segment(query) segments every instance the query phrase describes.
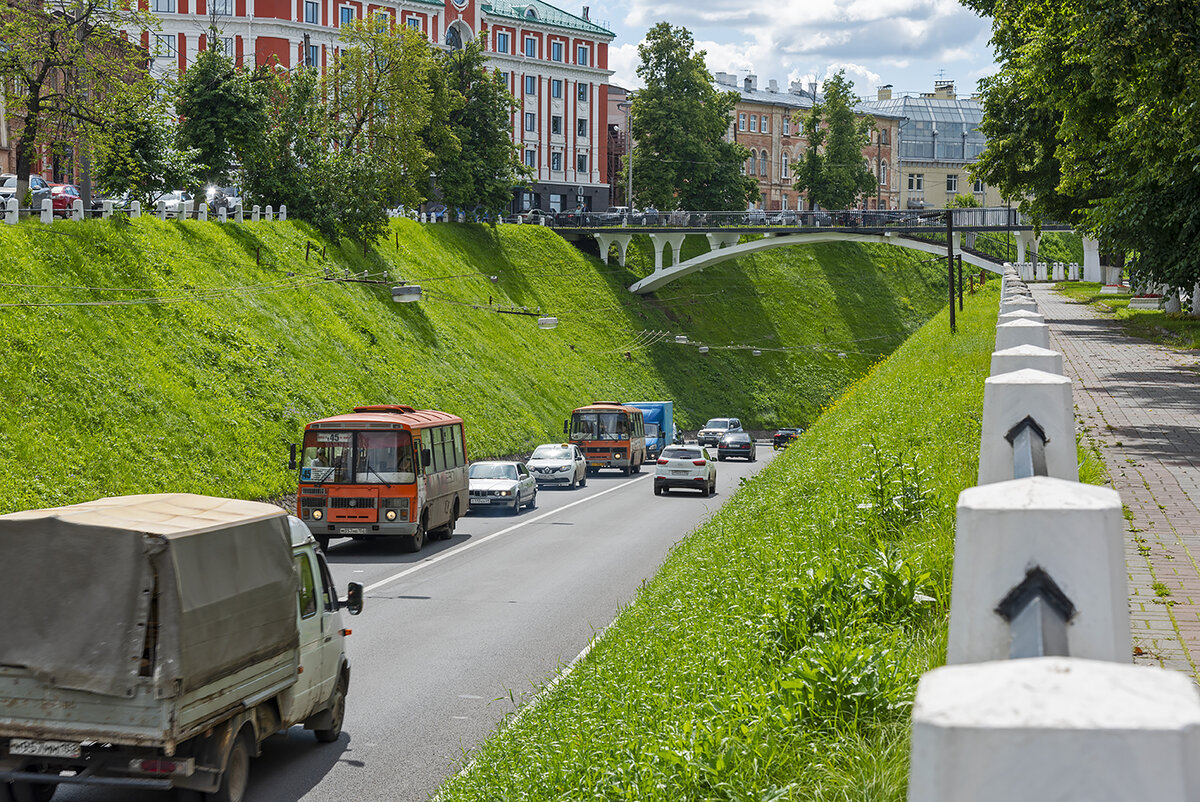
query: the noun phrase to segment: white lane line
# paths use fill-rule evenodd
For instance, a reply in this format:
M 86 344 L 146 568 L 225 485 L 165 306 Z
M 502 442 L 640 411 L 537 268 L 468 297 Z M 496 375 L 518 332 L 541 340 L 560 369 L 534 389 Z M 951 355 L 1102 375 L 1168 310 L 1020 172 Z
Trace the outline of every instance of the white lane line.
M 562 512 L 578 505 L 583 504 L 624 488 L 643 479 L 650 478 L 653 474 L 647 473 L 608 489 L 513 525 L 487 536 L 469 541 L 458 548 L 446 551 L 422 561 L 398 573 L 365 587 L 363 593 L 368 593 L 443 560 L 460 554 L 473 547 L 487 542 L 495 538 Z

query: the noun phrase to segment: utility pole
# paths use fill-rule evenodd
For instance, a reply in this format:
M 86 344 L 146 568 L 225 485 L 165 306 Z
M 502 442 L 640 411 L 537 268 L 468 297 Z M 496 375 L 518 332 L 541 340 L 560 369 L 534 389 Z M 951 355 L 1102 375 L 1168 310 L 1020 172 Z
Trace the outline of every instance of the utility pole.
M 956 255 L 957 263 L 958 298 L 958 305 L 959 311 L 963 311 L 964 307 L 963 286 L 963 277 L 962 256 L 961 253 Z
M 953 209 L 946 209 L 946 221 L 948 280 L 950 327 L 951 334 L 956 332 L 955 304 L 955 259 L 953 237 L 954 233 L 953 226 Z

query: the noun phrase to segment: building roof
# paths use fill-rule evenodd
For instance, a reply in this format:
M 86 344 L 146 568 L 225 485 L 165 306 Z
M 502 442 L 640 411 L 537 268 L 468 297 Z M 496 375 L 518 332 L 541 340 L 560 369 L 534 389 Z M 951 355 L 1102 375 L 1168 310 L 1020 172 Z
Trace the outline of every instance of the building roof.
M 983 114 L 982 106 L 977 99 L 921 95 L 923 96 L 905 96 L 865 102 L 859 105 L 871 113 L 902 117 L 900 128 L 900 156 L 903 161 L 943 162 L 958 164 L 973 162 L 986 147 L 986 138 L 979 128 Z
M 582 17 L 571 14 L 540 0 L 492 0 L 481 5 L 484 15 L 504 17 L 525 22 L 570 29 L 595 35 L 615 38 L 615 34 L 606 28 Z
M 793 81 L 786 91 L 779 89 L 775 80 L 770 81 L 767 89 L 758 89 L 757 76 L 751 75 L 739 80 L 731 74 L 719 72 L 713 77 L 717 90 L 738 92 L 742 102 L 779 106 L 795 110 L 812 108 L 814 102 L 824 99 L 816 90 L 816 85 L 811 83 L 806 87 L 800 81 Z M 868 104 L 860 103 L 854 107 L 855 113 L 877 117 L 901 119 L 903 115 L 875 108 L 867 108 Z

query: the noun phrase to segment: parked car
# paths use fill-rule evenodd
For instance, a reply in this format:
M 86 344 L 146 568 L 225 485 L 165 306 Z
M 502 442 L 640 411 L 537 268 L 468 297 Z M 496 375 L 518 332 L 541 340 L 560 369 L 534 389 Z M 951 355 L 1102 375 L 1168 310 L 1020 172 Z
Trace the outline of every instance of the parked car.
M 782 448 L 786 448 L 789 444 L 797 439 L 803 433 L 803 429 L 797 428 L 781 428 L 776 431 L 772 437 L 772 445 L 774 450 L 778 450 Z
M 513 216 L 512 222 L 516 223 L 531 224 L 537 225 L 544 224 L 548 225 L 554 222 L 554 217 L 552 213 L 540 208 L 535 208 L 522 211 Z
M 743 458 L 751 462 L 756 461 L 756 446 L 750 434 L 743 431 L 735 431 L 723 436 L 718 445 L 718 460 L 723 461 L 728 458 L 735 457 Z
M 74 201 L 81 198 L 78 188 L 72 184 L 52 184 L 51 189 L 51 197 L 54 215 L 65 218 L 69 216 Z
M 165 204 L 165 209 L 168 214 L 176 214 L 182 211 L 184 204 L 193 199 L 191 193 L 185 190 L 174 190 L 157 196 L 153 199 L 148 208 L 149 212 L 156 212 L 160 201 Z
M 433 204 L 427 206 L 425 210 L 427 218 L 431 222 L 444 222 L 447 218 L 447 207 L 443 204 Z
M 29 189 L 32 195 L 32 209 L 40 211 L 43 199 L 51 198 L 51 185 L 38 175 L 29 175 Z M 17 176 L 13 174 L 1 174 L 0 179 L 0 201 L 7 202 L 7 199 L 15 194 L 17 187 Z M 19 203 L 23 203 L 23 199 L 19 199 Z
M 750 208 L 743 214 L 741 222 L 745 225 L 767 225 L 768 221 L 766 211 L 762 209 Z
M 663 450 L 656 462 L 656 471 L 654 481 L 654 491 L 656 495 L 663 495 L 673 488 L 682 488 L 697 489 L 706 497 L 716 492 L 717 473 L 715 464 L 706 448 L 698 446 L 671 445 Z
M 557 225 L 576 226 L 587 226 L 592 225 L 594 221 L 592 212 L 580 204 L 577 208 L 561 211 L 555 217 Z
M 701 446 L 717 446 L 725 435 L 730 432 L 743 430 L 738 418 L 715 418 L 709 420 L 697 434 L 697 443 Z
M 240 202 L 240 190 L 236 187 L 227 187 L 207 186 L 206 191 L 206 201 L 209 205 L 210 212 L 215 215 L 223 207 L 227 213 L 232 212 Z
M 660 225 L 660 212 L 652 205 L 647 207 L 643 210 L 642 217 L 643 223 L 646 225 Z
M 507 508 L 511 514 L 517 514 L 522 506 L 536 507 L 537 484 L 524 463 L 505 461 L 474 462 L 470 467 L 468 477 L 469 505 L 471 509 L 496 508 Z
M 770 225 L 793 226 L 799 225 L 799 218 L 798 213 L 794 210 L 785 210 L 774 211 L 768 218 L 766 222 Z
M 527 463 L 527 467 L 536 481 L 538 487 L 545 485 L 564 485 L 570 488 L 586 486 L 586 459 L 578 446 L 571 444 L 542 444 L 535 449 Z
M 641 218 L 636 209 L 632 210 L 627 206 L 610 206 L 604 212 L 600 212 L 595 215 L 595 223 L 598 225 L 620 225 L 624 223 L 633 224 L 637 224 Z

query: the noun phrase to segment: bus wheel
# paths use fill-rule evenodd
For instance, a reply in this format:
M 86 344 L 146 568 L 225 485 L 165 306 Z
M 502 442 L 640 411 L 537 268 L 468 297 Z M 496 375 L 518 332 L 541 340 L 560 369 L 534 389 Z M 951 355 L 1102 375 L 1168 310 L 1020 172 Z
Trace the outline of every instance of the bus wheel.
M 459 505 L 457 499 L 454 503 L 451 517 L 448 523 L 436 531 L 436 535 L 439 540 L 450 540 L 453 536 L 457 519 L 459 516 Z
M 419 552 L 424 546 L 426 535 L 427 513 L 422 512 L 419 524 L 417 530 L 414 534 L 404 538 L 404 546 L 405 550 L 411 553 Z

